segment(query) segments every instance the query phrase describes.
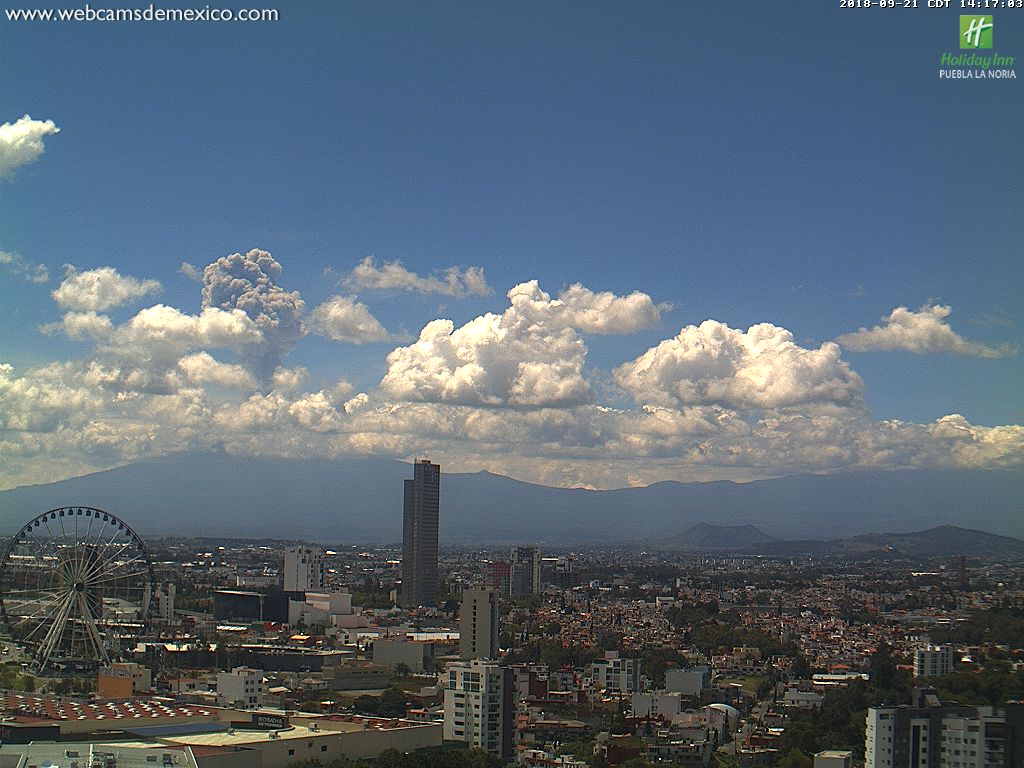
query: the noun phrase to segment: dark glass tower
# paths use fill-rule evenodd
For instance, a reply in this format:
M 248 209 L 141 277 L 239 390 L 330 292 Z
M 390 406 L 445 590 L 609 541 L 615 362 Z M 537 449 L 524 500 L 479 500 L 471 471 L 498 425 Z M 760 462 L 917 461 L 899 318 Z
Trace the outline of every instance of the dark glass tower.
M 404 480 L 403 554 L 402 567 L 402 608 L 411 609 L 420 606 L 436 607 L 438 595 L 438 535 L 439 513 L 440 467 L 427 460 L 419 460 L 414 465 L 414 478 Z

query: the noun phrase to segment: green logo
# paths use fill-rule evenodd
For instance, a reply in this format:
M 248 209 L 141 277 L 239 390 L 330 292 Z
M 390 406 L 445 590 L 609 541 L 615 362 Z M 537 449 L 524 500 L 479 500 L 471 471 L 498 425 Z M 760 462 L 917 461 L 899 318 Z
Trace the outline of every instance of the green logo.
M 960 49 L 991 49 L 993 45 L 993 19 L 992 15 L 974 16 L 960 15 Z

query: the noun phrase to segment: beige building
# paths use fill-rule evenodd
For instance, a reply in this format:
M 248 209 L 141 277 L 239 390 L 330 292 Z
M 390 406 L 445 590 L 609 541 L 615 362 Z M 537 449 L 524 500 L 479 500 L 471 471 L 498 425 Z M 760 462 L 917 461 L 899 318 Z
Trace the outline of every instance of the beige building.
M 498 653 L 499 615 L 498 594 L 493 588 L 464 590 L 460 614 L 460 657 L 465 660 L 480 658 L 497 659 Z
M 118 699 L 127 699 L 143 692 L 148 692 L 152 690 L 152 671 L 145 666 L 132 662 L 125 663 L 114 663 L 107 667 L 101 668 L 98 674 L 97 689 L 99 698 Z
M 114 703 L 78 701 L 7 693 L 0 730 L 0 768 L 25 768 L 30 765 L 70 765 L 76 759 L 82 767 L 92 765 L 91 758 L 117 754 L 117 766 L 175 765 L 184 768 L 282 768 L 299 759 L 315 758 L 326 762 L 344 757 L 354 759 L 374 758 L 387 748 L 405 752 L 442 745 L 441 723 L 341 715 L 289 715 L 282 711 L 258 711 L 185 705 L 153 699 Z

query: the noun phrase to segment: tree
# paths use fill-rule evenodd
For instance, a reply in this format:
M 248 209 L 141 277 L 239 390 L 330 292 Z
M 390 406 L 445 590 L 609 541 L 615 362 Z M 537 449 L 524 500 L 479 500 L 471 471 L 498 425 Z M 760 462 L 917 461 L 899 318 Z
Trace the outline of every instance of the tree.
M 791 749 L 783 758 L 776 763 L 776 768 L 812 768 L 813 764 L 812 760 L 808 756 L 798 749 Z
M 406 693 L 400 688 L 394 685 L 390 685 L 383 693 L 380 700 L 380 715 L 387 717 L 404 717 L 407 712 L 407 700 Z
M 886 643 L 880 643 L 871 658 L 869 664 L 870 677 L 873 684 L 881 689 L 888 689 L 892 687 L 896 674 L 896 663 L 892 656 L 891 649 Z
M 464 753 L 463 765 L 467 768 L 500 768 L 504 764 L 497 756 L 478 748 L 473 748 Z
M 630 734 L 630 730 L 626 721 L 624 711 L 624 706 L 620 703 L 615 713 L 612 717 L 609 729 L 610 734 L 614 736 Z
M 403 757 L 402 753 L 395 749 L 386 749 L 379 754 L 375 761 L 375 768 L 405 768 Z

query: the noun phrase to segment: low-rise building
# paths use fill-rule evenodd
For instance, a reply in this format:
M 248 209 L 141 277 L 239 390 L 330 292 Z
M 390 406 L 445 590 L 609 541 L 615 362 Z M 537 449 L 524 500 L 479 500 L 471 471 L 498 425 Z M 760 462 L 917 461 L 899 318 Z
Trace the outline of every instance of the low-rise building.
M 852 768 L 853 764 L 853 752 L 844 750 L 827 750 L 817 753 L 814 757 L 813 768 Z
M 217 676 L 217 689 L 218 703 L 224 706 L 231 706 L 249 709 L 262 707 L 266 691 L 262 671 L 245 667 L 237 667 L 227 672 L 220 672 Z

